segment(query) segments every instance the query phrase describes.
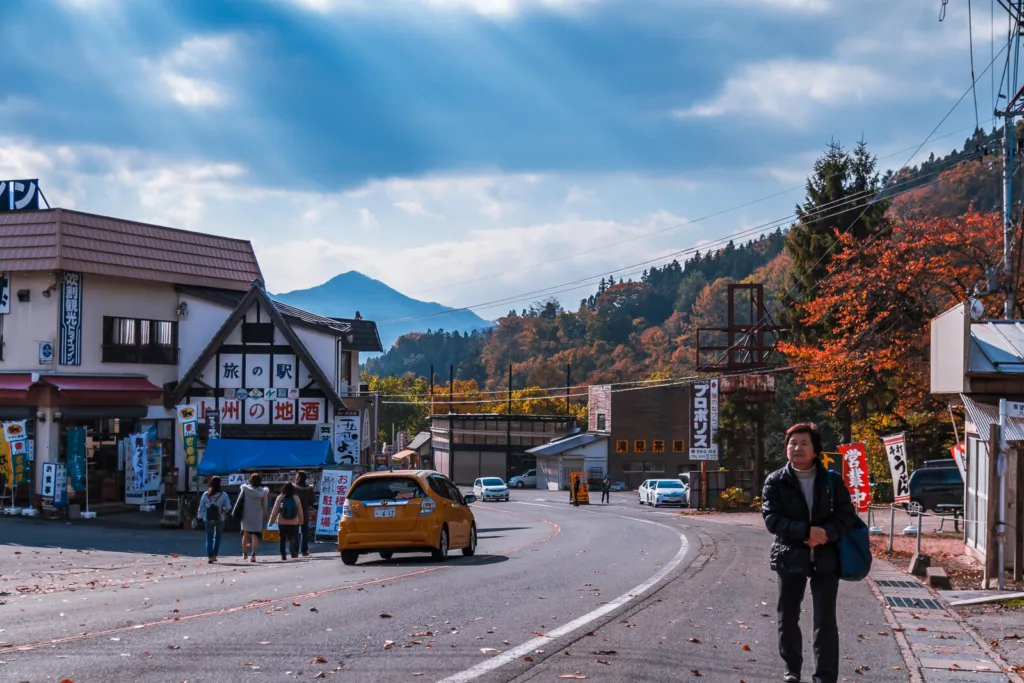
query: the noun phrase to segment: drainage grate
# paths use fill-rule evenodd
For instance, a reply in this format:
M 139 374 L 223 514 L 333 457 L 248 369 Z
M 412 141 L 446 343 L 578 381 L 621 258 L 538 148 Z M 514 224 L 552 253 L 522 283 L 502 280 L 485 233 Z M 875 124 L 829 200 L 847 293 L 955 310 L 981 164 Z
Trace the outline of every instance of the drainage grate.
M 880 580 L 876 581 L 877 585 L 883 587 L 917 588 L 921 588 L 922 587 L 920 583 L 916 581 L 898 580 Z
M 944 608 L 936 600 L 928 598 L 919 598 L 891 597 L 887 596 L 886 600 L 889 605 L 893 607 L 942 610 Z

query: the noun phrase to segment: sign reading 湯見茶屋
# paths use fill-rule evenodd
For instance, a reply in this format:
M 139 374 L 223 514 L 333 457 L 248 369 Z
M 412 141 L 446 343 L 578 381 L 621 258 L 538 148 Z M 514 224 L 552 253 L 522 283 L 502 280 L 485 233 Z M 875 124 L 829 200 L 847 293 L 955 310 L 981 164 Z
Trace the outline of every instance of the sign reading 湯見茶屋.
M 39 210 L 39 202 L 38 179 L 23 179 L 21 180 L 0 180 L 0 212 L 35 210 Z
M 909 502 L 910 498 L 909 485 L 909 474 L 908 458 L 906 450 L 905 437 L 903 432 L 895 435 L 884 437 L 883 440 L 891 470 L 894 501 L 896 504 Z
M 691 411 L 689 456 L 691 460 L 718 460 L 718 446 L 716 439 L 718 420 L 718 379 L 695 381 L 691 386 Z
M 80 365 L 82 352 L 82 295 L 83 277 L 81 273 L 71 272 L 63 272 L 61 276 L 60 327 L 59 360 L 60 365 Z

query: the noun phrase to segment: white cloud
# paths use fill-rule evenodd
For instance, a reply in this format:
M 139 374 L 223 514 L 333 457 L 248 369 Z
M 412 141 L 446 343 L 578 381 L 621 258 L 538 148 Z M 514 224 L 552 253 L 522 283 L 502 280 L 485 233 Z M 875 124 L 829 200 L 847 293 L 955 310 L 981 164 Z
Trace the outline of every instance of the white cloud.
M 235 37 L 222 36 L 197 36 L 185 40 L 174 49 L 154 62 L 145 59 L 143 63 L 147 76 L 155 76 L 155 82 L 159 84 L 161 93 L 183 107 L 191 109 L 202 109 L 222 106 L 230 100 L 227 89 L 216 77 L 218 71 L 230 63 L 238 50 Z
M 804 123 L 819 109 L 839 107 L 907 93 L 908 88 L 902 87 L 885 74 L 865 66 L 835 62 L 811 62 L 792 60 L 781 60 L 746 66 L 736 75 L 729 78 L 718 95 L 711 100 L 674 112 L 677 118 L 703 118 L 733 115 L 764 117 L 799 125 Z
M 371 12 L 408 12 L 414 3 L 420 9 L 445 12 L 468 12 L 495 19 L 510 19 L 525 11 L 538 10 L 569 12 L 577 10 L 587 5 L 594 4 L 601 0 L 276 0 L 309 11 L 323 14 L 346 11 Z
M 456 200 L 466 203 L 478 213 L 492 219 L 497 219 L 507 215 L 515 209 L 523 187 L 535 185 L 540 182 L 543 176 L 532 174 L 514 174 L 504 175 L 496 173 L 480 175 L 434 175 L 417 178 L 390 178 L 382 180 L 372 180 L 353 190 L 346 192 L 346 196 L 357 198 L 378 195 L 391 199 L 394 206 L 411 215 L 428 216 L 440 218 L 444 215 L 431 213 L 424 208 L 425 204 L 447 203 Z
M 424 208 L 422 204 L 416 201 L 404 200 L 393 203 L 395 207 L 412 216 L 429 218 L 444 219 L 443 215 L 431 212 Z
M 358 212 L 360 218 L 360 222 L 363 228 L 368 229 L 373 229 L 378 227 L 378 222 L 373 212 L 366 208 L 360 208 Z

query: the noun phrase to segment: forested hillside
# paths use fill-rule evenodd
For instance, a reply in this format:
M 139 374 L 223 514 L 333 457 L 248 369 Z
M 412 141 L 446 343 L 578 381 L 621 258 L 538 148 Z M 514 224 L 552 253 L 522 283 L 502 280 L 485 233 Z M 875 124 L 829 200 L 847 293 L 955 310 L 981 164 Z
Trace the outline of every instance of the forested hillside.
M 936 457 L 953 443 L 946 407 L 928 393 L 929 325 L 931 318 L 963 299 L 976 283 L 984 282 L 985 266 L 999 263 L 1002 246 L 998 213 L 1001 165 L 997 132 L 966 141 L 965 148 L 898 174 L 878 175 L 873 157 L 862 143 L 850 151 L 833 142 L 810 171 L 804 198 L 791 229 L 654 268 L 635 281 L 603 280 L 597 290 L 570 312 L 551 300 L 503 316 L 492 330 L 468 335 L 438 331 L 404 336 L 387 354 L 366 364 L 371 387 L 400 403 L 387 406 L 407 430 L 419 429 L 426 414 L 427 375 L 434 364 L 436 394 L 445 395 L 450 364 L 456 371 L 454 410 L 502 412 L 508 408 L 498 393 L 506 386 L 510 363 L 517 397 L 547 397 L 512 403 L 515 412 L 548 412 L 566 408 L 541 388 L 565 386 L 566 365 L 572 366 L 572 385 L 645 381 L 692 376 L 696 367 L 696 330 L 725 324 L 727 286 L 734 282 L 764 282 L 770 313 L 783 327 L 778 364 L 790 368 L 778 374 L 775 403 L 753 408 L 741 395 L 724 398 L 719 440 L 747 439 L 758 419 L 766 421 L 769 463 L 782 457 L 781 442 L 773 437 L 796 419 L 813 419 L 824 426 L 827 447 L 851 438 L 868 441 L 872 469 L 882 482 L 889 477 L 879 435 L 904 430 L 914 458 Z M 574 412 L 583 415 L 585 389 L 576 389 Z M 993 297 L 983 302 L 995 313 L 999 303 Z M 1019 286 L 1019 271 L 1011 284 Z

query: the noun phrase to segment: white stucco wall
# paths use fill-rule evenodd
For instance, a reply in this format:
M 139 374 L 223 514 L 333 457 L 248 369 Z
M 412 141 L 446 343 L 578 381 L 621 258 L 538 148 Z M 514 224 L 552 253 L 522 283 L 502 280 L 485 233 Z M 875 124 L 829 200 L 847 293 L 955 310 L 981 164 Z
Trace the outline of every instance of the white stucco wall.
M 179 299 L 187 304 L 187 315 L 179 319 L 179 352 L 178 380 L 187 372 L 231 313 L 231 309 L 200 299 L 183 295 Z
M 338 364 L 336 356 L 337 337 L 332 334 L 324 333 L 311 329 L 293 325 L 293 329 L 306 347 L 315 361 L 320 367 L 332 383 L 336 391 L 338 387 Z
M 55 274 L 46 272 L 20 273 L 7 273 L 11 280 L 10 295 L 10 313 L 3 316 L 3 359 L 0 363 L 0 371 L 6 372 L 25 371 L 35 372 L 52 370 L 55 365 L 39 365 L 39 341 L 57 342 L 59 288 L 47 299 L 41 292 L 55 282 Z M 30 300 L 26 304 L 18 301 L 17 292 L 24 289 L 30 290 Z

